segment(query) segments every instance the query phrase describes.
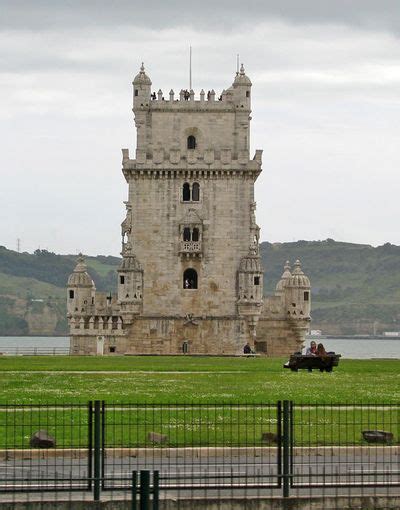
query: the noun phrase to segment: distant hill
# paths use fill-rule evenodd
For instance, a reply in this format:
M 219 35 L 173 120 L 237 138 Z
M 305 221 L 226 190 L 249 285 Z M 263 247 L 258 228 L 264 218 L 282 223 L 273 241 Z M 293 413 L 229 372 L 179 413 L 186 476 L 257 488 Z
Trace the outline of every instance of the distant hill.
M 312 328 L 333 334 L 369 334 L 400 330 L 400 247 L 388 243 L 376 248 L 366 245 L 339 242 L 329 239 L 325 241 L 299 241 L 291 243 L 261 243 L 261 252 L 265 271 L 264 280 L 265 293 L 271 293 L 280 278 L 286 259 L 293 263 L 297 258 L 301 260 L 304 272 L 310 277 L 312 285 Z M 65 284 L 76 263 L 76 255 L 59 255 L 43 250 L 36 250 L 34 254 L 20 253 L 0 247 L 0 335 L 44 335 L 63 334 L 67 332 L 65 297 Z M 116 291 L 116 269 L 121 259 L 111 256 L 89 256 L 86 260 L 97 289 L 101 291 Z

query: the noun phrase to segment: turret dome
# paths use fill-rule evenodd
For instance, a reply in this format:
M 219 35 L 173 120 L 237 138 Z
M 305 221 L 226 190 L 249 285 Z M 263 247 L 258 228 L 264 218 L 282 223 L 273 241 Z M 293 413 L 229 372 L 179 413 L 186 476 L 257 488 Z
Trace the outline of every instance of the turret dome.
M 289 287 L 293 287 L 310 288 L 310 281 L 308 277 L 304 274 L 301 268 L 301 264 L 299 260 L 296 260 L 295 264 L 294 265 L 294 269 L 292 275 L 288 280 L 287 285 Z
M 236 85 L 243 85 L 250 86 L 252 85 L 251 81 L 247 75 L 245 73 L 244 67 L 242 63 L 241 65 L 240 72 L 236 74 L 236 76 L 233 83 L 234 87 Z
M 120 265 L 118 269 L 120 271 L 126 271 L 133 270 L 138 271 L 142 270 L 140 263 L 134 255 L 127 255 L 129 256 L 124 256 Z
M 84 258 L 81 253 L 78 258 L 77 264 L 74 270 L 71 274 L 68 279 L 68 286 L 89 287 L 91 288 L 96 286 L 87 271 L 87 267 Z
M 138 271 L 142 270 L 140 263 L 135 256 L 132 251 L 132 247 L 130 242 L 128 241 L 124 246 L 121 254 L 123 258 L 121 263 L 117 271 L 126 271 L 133 270 Z
M 241 259 L 239 271 L 242 272 L 259 273 L 263 272 L 262 265 L 261 267 L 260 257 L 257 255 L 251 255 L 249 254 Z
M 133 81 L 133 85 L 151 85 L 152 83 L 149 77 L 148 76 L 145 72 L 144 64 L 142 63 L 139 74 L 137 74 Z
M 290 270 L 290 265 L 289 261 L 286 261 L 286 263 L 284 267 L 284 271 L 279 282 L 277 283 L 276 287 L 276 291 L 279 292 L 283 291 L 284 289 L 287 285 L 289 279 L 291 278 L 292 274 Z

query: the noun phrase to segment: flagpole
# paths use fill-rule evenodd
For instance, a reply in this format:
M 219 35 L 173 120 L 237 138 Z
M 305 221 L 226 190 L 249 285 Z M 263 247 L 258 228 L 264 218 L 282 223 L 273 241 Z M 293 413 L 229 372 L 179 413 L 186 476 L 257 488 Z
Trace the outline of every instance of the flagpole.
M 189 81 L 190 83 L 189 90 L 192 90 L 192 48 L 190 45 L 189 62 Z

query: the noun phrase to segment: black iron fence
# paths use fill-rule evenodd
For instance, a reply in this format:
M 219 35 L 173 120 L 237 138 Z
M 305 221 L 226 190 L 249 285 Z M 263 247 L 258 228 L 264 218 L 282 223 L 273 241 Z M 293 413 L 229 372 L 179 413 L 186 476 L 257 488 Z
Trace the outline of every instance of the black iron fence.
M 270 404 L 108 404 L 96 400 L 87 404 L 59 405 L 0 405 L 0 492 L 87 491 L 98 501 L 103 491 L 127 491 L 152 493 L 156 501 L 160 494 L 169 494 L 178 497 L 211 497 L 215 499 L 234 494 L 259 495 L 266 491 L 285 497 L 305 491 L 309 493 L 352 491 L 382 488 L 397 491 L 400 486 L 400 405 L 368 404 L 341 405 L 299 404 L 287 401 Z

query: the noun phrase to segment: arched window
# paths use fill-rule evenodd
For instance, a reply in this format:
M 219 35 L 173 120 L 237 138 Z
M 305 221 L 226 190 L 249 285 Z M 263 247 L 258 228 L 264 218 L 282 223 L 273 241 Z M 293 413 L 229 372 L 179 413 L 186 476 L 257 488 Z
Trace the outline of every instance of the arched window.
M 183 186 L 183 196 L 182 194 L 183 201 L 190 201 L 190 187 L 189 183 L 184 183 Z
M 190 135 L 187 139 L 187 148 L 190 149 L 195 149 L 196 147 L 196 138 L 192 135 Z
M 186 269 L 183 275 L 183 288 L 186 289 L 197 289 L 198 284 L 198 280 L 197 273 L 193 268 L 190 268 Z
M 186 241 L 190 241 L 191 239 L 191 232 L 189 227 L 185 227 L 183 231 L 183 240 Z
M 192 237 L 192 241 L 196 241 L 195 242 L 199 241 L 199 229 L 195 227 L 193 230 Z
M 199 183 L 195 182 L 192 187 L 192 200 L 195 201 L 199 201 L 200 190 L 200 186 Z

